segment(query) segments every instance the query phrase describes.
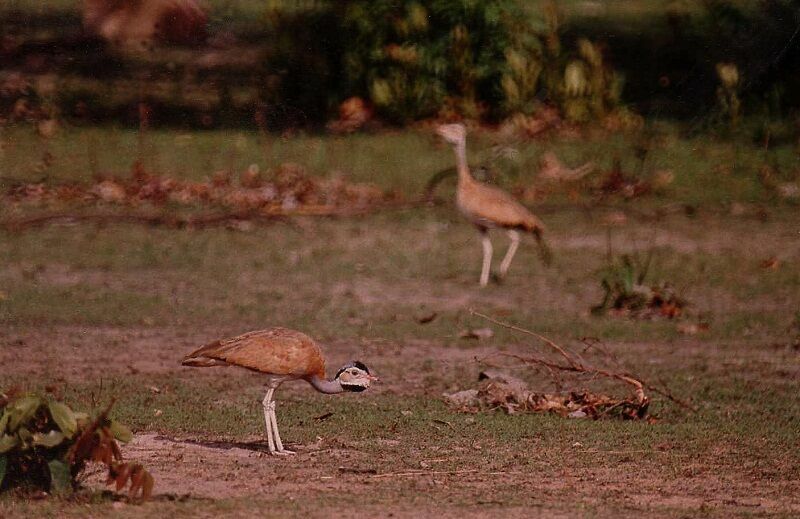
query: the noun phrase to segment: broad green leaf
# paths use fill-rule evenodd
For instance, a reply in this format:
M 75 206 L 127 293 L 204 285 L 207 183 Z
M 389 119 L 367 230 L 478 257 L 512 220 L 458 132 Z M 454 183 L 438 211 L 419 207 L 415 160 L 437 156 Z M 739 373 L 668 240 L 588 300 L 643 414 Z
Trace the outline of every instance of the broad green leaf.
M 77 423 L 76 416 L 70 408 L 62 403 L 55 401 L 51 401 L 48 405 L 51 416 L 58 426 L 63 434 L 68 438 L 72 438 L 75 434 L 77 430 Z
M 9 431 L 15 431 L 24 423 L 31 419 L 35 414 L 42 402 L 41 398 L 37 396 L 26 396 L 16 400 L 8 407 L 11 415 L 9 419 L 8 428 Z
M 132 440 L 133 436 L 132 432 L 126 426 L 115 420 L 111 420 L 110 429 L 114 437 L 118 440 L 124 443 L 128 443 Z
M 0 435 L 0 454 L 3 454 L 11 450 L 17 446 L 19 442 L 16 435 Z
M 33 444 L 49 448 L 55 447 L 63 442 L 65 438 L 65 435 L 59 431 L 55 430 L 50 430 L 47 434 L 35 433 L 33 435 Z
M 48 462 L 48 466 L 51 479 L 50 492 L 54 494 L 63 494 L 68 493 L 71 489 L 71 477 L 68 464 L 58 459 L 55 459 Z
M 4 455 L 0 455 L 0 488 L 2 488 L 2 484 L 6 473 L 7 463 L 7 457 Z

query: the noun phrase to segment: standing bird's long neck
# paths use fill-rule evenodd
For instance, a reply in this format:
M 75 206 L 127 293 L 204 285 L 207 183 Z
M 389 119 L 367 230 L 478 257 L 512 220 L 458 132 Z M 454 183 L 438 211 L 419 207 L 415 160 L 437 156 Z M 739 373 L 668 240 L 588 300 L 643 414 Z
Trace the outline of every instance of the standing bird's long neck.
M 459 183 L 474 181 L 470 173 L 467 161 L 466 152 L 466 144 L 465 140 L 461 140 L 454 145 L 454 150 L 456 157 L 457 168 Z
M 344 389 L 338 380 L 327 380 L 323 378 L 317 377 L 313 377 L 308 379 L 309 383 L 318 391 L 322 393 L 329 394 L 336 394 L 341 393 L 345 391 Z

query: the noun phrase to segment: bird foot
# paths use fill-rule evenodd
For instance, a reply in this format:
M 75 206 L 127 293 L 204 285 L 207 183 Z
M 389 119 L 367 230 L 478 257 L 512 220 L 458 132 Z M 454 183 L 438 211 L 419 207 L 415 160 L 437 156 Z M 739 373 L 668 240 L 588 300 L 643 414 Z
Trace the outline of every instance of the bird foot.
M 297 453 L 296 452 L 284 449 L 283 450 L 279 450 L 271 451 L 270 454 L 274 456 L 289 456 L 294 455 Z

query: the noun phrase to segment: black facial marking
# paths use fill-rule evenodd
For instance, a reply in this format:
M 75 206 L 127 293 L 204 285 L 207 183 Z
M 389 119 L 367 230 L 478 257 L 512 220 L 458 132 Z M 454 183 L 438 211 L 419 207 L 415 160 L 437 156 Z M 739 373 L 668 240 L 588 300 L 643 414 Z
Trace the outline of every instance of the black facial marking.
M 363 386 L 358 385 L 342 384 L 341 383 L 342 388 L 348 391 L 355 392 L 362 392 L 366 390 L 367 388 Z

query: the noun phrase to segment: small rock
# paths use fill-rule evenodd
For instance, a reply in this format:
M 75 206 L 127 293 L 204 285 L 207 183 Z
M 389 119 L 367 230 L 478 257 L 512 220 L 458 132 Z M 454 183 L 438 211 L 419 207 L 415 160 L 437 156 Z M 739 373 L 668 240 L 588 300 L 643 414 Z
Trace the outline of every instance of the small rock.
M 576 419 L 585 418 L 588 416 L 587 413 L 581 410 L 577 410 L 568 414 L 568 417 Z M 577 442 L 572 446 L 581 446 L 581 444 Z

